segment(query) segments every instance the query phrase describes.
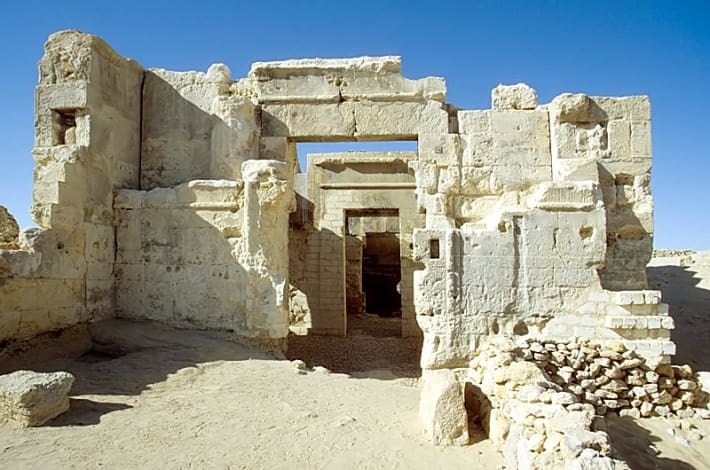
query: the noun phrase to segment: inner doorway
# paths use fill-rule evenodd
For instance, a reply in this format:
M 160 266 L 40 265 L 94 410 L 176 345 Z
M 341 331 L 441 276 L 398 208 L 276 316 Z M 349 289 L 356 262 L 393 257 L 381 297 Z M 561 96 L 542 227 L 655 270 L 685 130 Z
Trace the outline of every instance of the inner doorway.
M 368 209 L 346 212 L 347 231 L 346 238 L 346 291 L 347 335 L 352 336 L 360 335 L 377 336 L 402 336 L 401 253 L 398 209 Z
M 396 317 L 401 317 L 401 297 L 399 285 L 401 278 L 400 250 L 399 233 L 376 233 L 366 233 L 362 259 L 362 282 L 365 299 L 365 311 L 369 314 L 375 314 L 383 318 Z

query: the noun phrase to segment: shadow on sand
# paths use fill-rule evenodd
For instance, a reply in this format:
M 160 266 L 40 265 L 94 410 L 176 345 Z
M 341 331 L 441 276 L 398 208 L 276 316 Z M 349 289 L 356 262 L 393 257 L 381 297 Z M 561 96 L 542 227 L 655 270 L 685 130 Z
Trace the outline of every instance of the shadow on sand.
M 630 417 L 607 416 L 607 431 L 610 437 L 615 456 L 625 461 L 631 469 L 636 470 L 658 469 L 665 470 L 696 470 L 694 466 L 679 460 L 658 456 L 652 450 L 651 445 L 661 440 L 648 430 L 640 426 Z
M 99 423 L 102 416 L 111 412 L 133 408 L 130 405 L 119 403 L 99 402 L 86 399 L 70 398 L 70 409 L 51 421 L 46 425 L 52 427 L 75 426 L 81 426 L 94 425 Z
M 647 268 L 650 288 L 662 291 L 663 302 L 668 303 L 670 314 L 674 318 L 675 328 L 671 334 L 671 338 L 675 343 L 678 350 L 672 362 L 679 364 L 688 364 L 695 370 L 710 371 L 710 357 L 702 351 L 710 341 L 710 291 L 696 286 L 701 280 L 697 277 L 690 260 L 689 266 L 667 265 L 651 266 Z
M 416 379 L 422 375 L 419 364 L 422 338 L 412 337 L 376 337 L 363 335 L 342 337 L 326 336 L 302 336 L 290 335 L 288 339 L 287 357 L 292 360 L 301 359 L 310 367 L 323 366 L 336 373 L 346 373 L 355 378 L 372 378 L 382 380 L 391 380 L 403 378 Z
M 191 368 L 204 363 L 219 361 L 244 361 L 253 359 L 270 360 L 284 359 L 282 355 L 268 353 L 230 340 L 228 334 L 222 333 L 172 329 L 155 323 L 117 320 L 106 320 L 76 329 L 61 335 L 46 335 L 31 346 L 23 345 L 16 352 L 0 354 L 0 373 L 22 369 L 46 372 L 62 370 L 72 373 L 76 379 L 70 393 L 71 397 L 70 410 L 51 422 L 50 426 L 90 425 L 98 423 L 104 414 L 133 408 L 129 404 L 111 402 L 111 397 L 139 395 L 153 385 L 162 382 L 182 369 Z M 108 400 L 96 401 L 87 399 L 84 395 L 105 396 Z

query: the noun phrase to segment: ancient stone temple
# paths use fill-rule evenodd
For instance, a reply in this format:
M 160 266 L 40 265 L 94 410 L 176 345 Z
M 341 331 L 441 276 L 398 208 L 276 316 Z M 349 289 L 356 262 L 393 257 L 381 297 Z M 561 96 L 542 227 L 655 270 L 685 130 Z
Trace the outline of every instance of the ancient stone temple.
M 36 120 L 33 218 L 38 227 L 20 233 L 3 227 L 0 254 L 0 341 L 22 339 L 75 324 L 109 318 L 148 319 L 179 327 L 233 331 L 237 336 L 277 341 L 293 334 L 348 336 L 350 319 L 367 311 L 398 319 L 396 334 L 423 337 L 421 365 L 425 371 L 466 367 L 486 340 L 499 336 L 559 340 L 581 337 L 620 342 L 652 363 L 666 362 L 675 351 L 668 332 L 674 325 L 658 291 L 647 290 L 645 268 L 652 253 L 653 203 L 650 187 L 651 155 L 649 99 L 643 96 L 616 98 L 564 93 L 547 104 L 539 104 L 535 90 L 523 84 L 495 87 L 489 110 L 462 110 L 447 102 L 443 78 L 403 78 L 399 57 L 367 57 L 331 60 L 311 59 L 255 63 L 246 78 L 233 79 L 227 66 L 216 63 L 204 73 L 148 69 L 115 53 L 102 39 L 74 31 L 54 33 L 45 44 L 36 94 Z M 295 156 L 298 142 L 413 141 L 417 151 L 311 154 L 304 168 Z

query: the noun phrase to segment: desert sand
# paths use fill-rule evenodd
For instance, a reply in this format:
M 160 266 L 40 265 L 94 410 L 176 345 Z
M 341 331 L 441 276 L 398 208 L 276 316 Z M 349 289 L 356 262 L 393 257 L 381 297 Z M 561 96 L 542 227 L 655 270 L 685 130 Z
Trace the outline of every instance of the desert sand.
M 27 429 L 0 427 L 0 461 L 3 469 L 28 468 L 216 468 L 361 469 L 504 468 L 506 462 L 473 421 L 474 443 L 465 447 L 434 448 L 424 440 L 417 421 L 418 383 L 418 343 L 414 340 L 360 336 L 349 338 L 293 338 L 287 357 L 230 341 L 225 334 L 177 330 L 153 324 L 112 320 L 44 338 L 35 348 L 0 358 L 0 373 L 22 367 L 45 371 L 67 370 L 76 376 L 70 410 L 43 427 Z M 710 371 L 710 253 L 666 252 L 654 259 L 649 271 L 652 287 L 661 288 L 677 324 L 673 340 L 679 345 L 675 363 L 688 363 L 697 371 Z M 698 434 L 710 434 L 709 421 L 687 420 L 697 428 L 695 436 L 677 419 L 654 418 L 649 419 L 611 418 L 607 420 L 615 457 L 625 460 L 631 469 L 710 469 L 710 437 L 697 440 Z M 301 372 L 291 363 L 295 358 L 306 361 L 307 369 Z M 76 358 L 76 351 L 85 350 L 91 340 L 94 349 Z

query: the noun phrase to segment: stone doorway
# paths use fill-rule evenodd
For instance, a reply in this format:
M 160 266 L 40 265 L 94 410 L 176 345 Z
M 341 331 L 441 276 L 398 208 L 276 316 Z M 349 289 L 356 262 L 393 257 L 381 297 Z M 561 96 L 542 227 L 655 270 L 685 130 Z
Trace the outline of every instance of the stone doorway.
M 400 243 L 400 225 L 398 209 L 365 209 L 363 210 L 346 211 L 346 267 L 345 286 L 347 335 L 392 336 L 402 336 L 402 299 L 401 292 L 402 270 L 402 253 Z

